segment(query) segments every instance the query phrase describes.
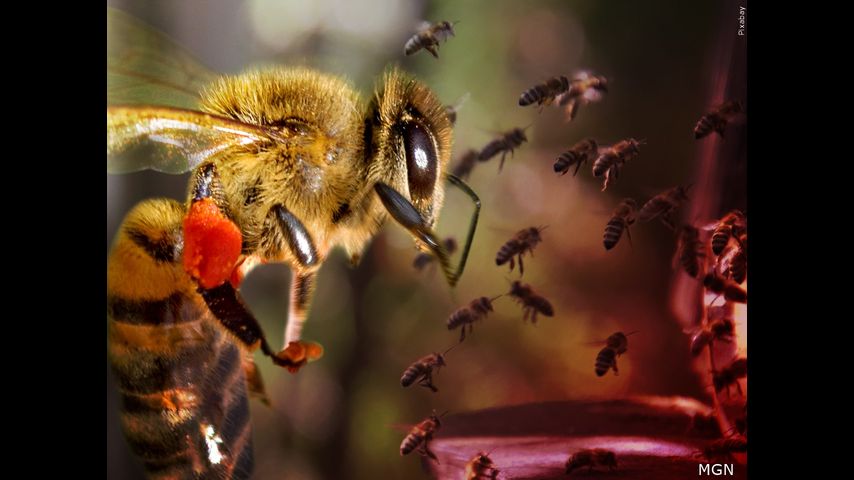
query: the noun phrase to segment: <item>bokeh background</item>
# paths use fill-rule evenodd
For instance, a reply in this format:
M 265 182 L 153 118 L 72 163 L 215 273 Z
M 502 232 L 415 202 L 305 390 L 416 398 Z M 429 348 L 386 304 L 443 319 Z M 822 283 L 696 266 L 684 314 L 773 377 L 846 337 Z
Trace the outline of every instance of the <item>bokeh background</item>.
M 457 288 L 451 291 L 438 271 L 417 272 L 411 265 L 415 253 L 411 239 L 391 223 L 373 240 L 359 268 L 350 268 L 342 252 L 332 255 L 321 270 L 315 302 L 304 336 L 326 347 L 325 357 L 293 376 L 257 356 L 274 407 L 251 403 L 257 479 L 419 478 L 424 475 L 416 457 L 399 457 L 400 425 L 414 424 L 434 410 L 460 412 L 497 406 L 565 399 L 625 397 L 634 394 L 685 395 L 708 400 L 703 381 L 692 369 L 686 335 L 670 308 L 674 235 L 658 223 L 633 226 L 631 247 L 625 237 L 612 252 L 602 248 L 602 232 L 614 207 L 626 196 L 642 202 L 663 189 L 695 181 L 697 149 L 691 128 L 709 107 L 719 26 L 728 19 L 735 31 L 738 14 L 719 1 L 545 1 L 475 0 L 462 2 L 318 0 L 114 1 L 107 2 L 149 23 L 195 54 L 204 65 L 227 74 L 261 63 L 307 65 L 348 77 L 367 96 L 385 66 L 396 62 L 422 79 L 448 104 L 470 92 L 457 120 L 453 161 L 467 148 L 480 148 L 501 130 L 529 126 L 527 143 L 517 150 L 499 175 L 496 161 L 477 165 L 469 181 L 484 202 L 481 219 L 466 272 Z M 522 323 L 519 306 L 505 297 L 496 301 L 496 312 L 475 327 L 474 335 L 447 355 L 448 366 L 436 376 L 438 395 L 417 387 L 400 388 L 399 377 L 408 364 L 424 354 L 445 349 L 457 342 L 459 331 L 447 332 L 444 321 L 453 310 L 478 296 L 502 294 L 519 274 L 495 266 L 494 257 L 501 244 L 521 227 L 549 225 L 533 258 L 526 258 L 525 281 L 552 301 L 557 314 L 534 325 Z M 558 109 L 518 108 L 519 93 L 547 77 L 584 68 L 608 76 L 610 91 L 601 102 L 582 107 L 575 121 L 567 125 Z M 587 136 L 607 145 L 628 137 L 646 140 L 639 157 L 624 168 L 622 177 L 604 193 L 587 167 L 577 177 L 553 175 L 552 162 L 561 152 Z M 145 172 L 107 178 L 107 250 L 126 211 L 148 196 L 184 199 L 188 178 Z M 273 342 L 281 338 L 287 311 L 289 271 L 283 264 L 258 267 L 246 280 L 241 291 Z M 118 403 L 107 367 L 107 478 L 142 478 L 141 469 L 126 448 L 118 426 Z M 456 37 L 441 46 L 438 61 L 425 52 L 404 58 L 403 45 L 422 20 L 445 20 L 459 21 Z M 619 331 L 638 330 L 620 364 L 620 376 L 595 377 L 592 366 L 599 347 L 588 344 Z M 439 233 L 463 240 L 472 204 L 452 189 L 440 218 Z

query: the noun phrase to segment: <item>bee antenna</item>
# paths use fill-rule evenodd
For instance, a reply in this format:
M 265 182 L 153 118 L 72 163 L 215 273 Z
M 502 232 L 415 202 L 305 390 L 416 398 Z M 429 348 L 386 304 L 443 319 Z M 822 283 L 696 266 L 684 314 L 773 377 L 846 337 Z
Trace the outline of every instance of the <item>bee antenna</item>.
M 459 345 L 461 343 L 456 343 L 454 344 L 443 352 L 442 355 L 443 356 L 445 355 Z
M 498 295 L 494 297 L 492 297 L 490 298 L 490 302 L 493 302 L 499 298 L 503 297 L 503 296 L 507 294 L 503 293 Z
M 449 414 L 449 410 L 445 410 L 441 415 L 439 415 L 440 418 L 445 416 L 448 412 Z
M 640 331 L 637 330 L 633 331 L 624 335 L 629 336 L 639 332 Z

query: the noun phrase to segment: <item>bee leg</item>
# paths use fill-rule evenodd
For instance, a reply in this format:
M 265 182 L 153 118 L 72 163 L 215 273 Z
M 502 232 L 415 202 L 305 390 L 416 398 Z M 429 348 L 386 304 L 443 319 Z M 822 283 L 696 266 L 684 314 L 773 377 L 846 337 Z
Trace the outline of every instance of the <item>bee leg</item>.
M 614 359 L 613 365 L 613 369 L 615 373 L 615 376 L 619 376 L 619 374 L 616 357 Z
M 270 399 L 266 393 L 262 377 L 252 357 L 248 355 L 244 355 L 242 358 L 242 365 L 246 378 L 248 391 L 251 397 L 256 398 L 262 402 L 266 406 L 271 406 Z
M 631 248 L 632 247 L 633 248 L 632 240 L 629 226 L 626 223 L 625 228 L 626 234 Z
M 464 341 L 466 332 L 466 325 L 463 325 L 461 329 L 461 333 L 459 343 L 460 341 L 460 343 Z
M 518 256 L 519 269 L 520 273 L 520 277 L 523 275 L 524 271 L 522 256 L 522 254 L 521 252 Z
M 515 266 L 515 257 L 511 256 L 509 260 L 510 271 L 512 272 Z
M 436 45 L 426 45 L 424 48 L 429 52 L 436 58 L 438 59 L 439 58 L 438 51 L 436 47 Z
M 503 165 L 504 165 L 507 153 L 506 149 L 502 154 L 502 156 L 499 165 L 499 174 L 503 169 Z
M 436 455 L 431 451 L 427 445 L 428 440 L 425 439 L 425 441 L 422 446 L 421 452 L 420 452 L 422 456 L 426 456 L 432 459 L 437 463 L 440 463 Z

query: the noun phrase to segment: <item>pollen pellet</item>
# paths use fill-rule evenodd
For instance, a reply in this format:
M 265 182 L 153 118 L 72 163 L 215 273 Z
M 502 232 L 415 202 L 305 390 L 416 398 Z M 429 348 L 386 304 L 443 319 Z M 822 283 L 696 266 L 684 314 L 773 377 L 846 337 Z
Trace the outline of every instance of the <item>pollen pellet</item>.
M 203 199 L 192 204 L 183 224 L 184 234 L 184 254 L 183 258 L 185 270 L 205 288 L 212 288 L 220 285 L 230 277 L 240 255 L 242 243 L 241 233 L 236 225 L 224 216 L 212 199 Z

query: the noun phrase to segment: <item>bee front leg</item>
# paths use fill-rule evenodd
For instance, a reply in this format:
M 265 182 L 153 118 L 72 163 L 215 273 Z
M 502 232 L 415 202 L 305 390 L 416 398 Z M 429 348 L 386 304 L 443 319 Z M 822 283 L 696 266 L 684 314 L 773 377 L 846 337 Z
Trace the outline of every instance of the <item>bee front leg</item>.
M 523 252 L 518 255 L 519 270 L 520 272 L 520 277 L 523 275 L 524 271 L 524 269 L 522 255 Z

